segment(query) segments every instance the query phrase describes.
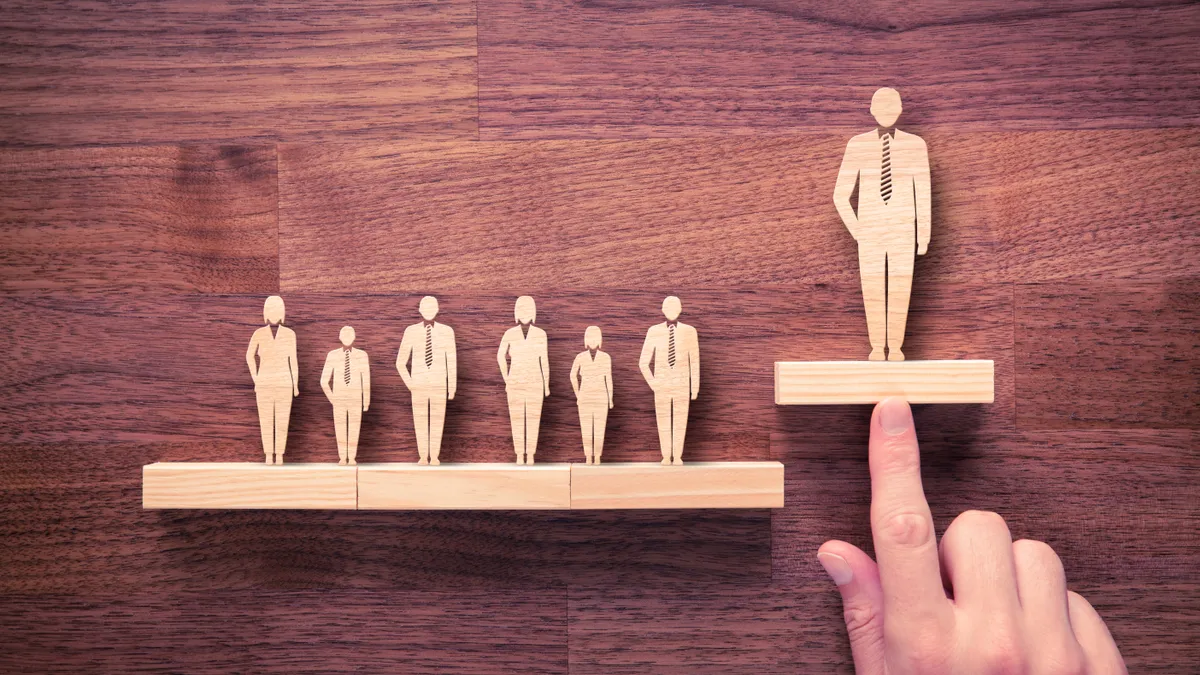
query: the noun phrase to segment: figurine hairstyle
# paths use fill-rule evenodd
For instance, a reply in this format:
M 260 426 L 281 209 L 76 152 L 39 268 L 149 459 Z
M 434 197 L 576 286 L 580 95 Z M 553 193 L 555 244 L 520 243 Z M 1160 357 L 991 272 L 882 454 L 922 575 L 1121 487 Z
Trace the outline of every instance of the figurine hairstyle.
M 534 299 L 530 296 L 520 296 L 516 301 L 514 311 L 514 316 L 517 323 L 521 323 L 521 318 L 523 314 L 529 316 L 531 325 L 536 323 L 536 305 Z
M 269 297 L 265 300 L 263 312 L 264 322 L 270 324 L 270 316 L 277 313 L 279 317 L 279 324 L 283 326 L 285 314 L 284 300 L 279 296 L 274 295 Z

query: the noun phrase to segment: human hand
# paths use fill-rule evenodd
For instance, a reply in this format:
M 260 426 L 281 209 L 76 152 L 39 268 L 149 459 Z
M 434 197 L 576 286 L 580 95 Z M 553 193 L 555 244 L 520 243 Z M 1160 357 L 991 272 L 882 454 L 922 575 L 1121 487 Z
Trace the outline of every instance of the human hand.
M 971 510 L 960 515 L 945 531 L 939 548 L 921 482 L 918 445 L 910 408 L 902 399 L 890 398 L 877 405 L 871 421 L 869 458 L 872 487 L 871 523 L 878 564 L 857 547 L 841 541 L 828 541 L 819 549 L 818 558 L 839 588 L 857 674 L 862 675 L 989 673 L 1023 673 L 1122 674 L 1127 672 L 1118 650 L 1102 619 L 1081 595 L 1067 591 L 1062 562 L 1047 544 L 1028 540 L 1013 541 L 1003 518 L 993 513 Z

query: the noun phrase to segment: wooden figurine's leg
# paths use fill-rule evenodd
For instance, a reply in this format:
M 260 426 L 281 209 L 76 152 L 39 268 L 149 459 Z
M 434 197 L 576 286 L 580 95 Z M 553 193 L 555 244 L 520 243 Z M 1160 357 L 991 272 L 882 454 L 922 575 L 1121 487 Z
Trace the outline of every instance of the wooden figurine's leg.
M 285 452 L 293 398 L 290 390 L 280 390 L 276 396 L 275 411 L 275 464 L 282 464 L 284 452 Z
M 594 426 L 593 417 L 590 407 L 587 403 L 582 403 L 578 405 L 578 409 L 582 439 L 583 450 L 585 457 L 585 463 L 592 464 L 594 450 L 593 445 L 593 430 Z
M 444 427 L 447 404 L 447 399 L 444 392 L 433 392 L 429 398 L 429 439 L 428 446 L 430 462 L 433 465 L 440 465 L 440 452 Z
M 676 465 L 682 464 L 682 457 L 687 424 L 690 399 L 686 390 L 681 394 L 673 397 L 672 406 L 672 415 L 673 419 L 672 430 L 672 463 Z
M 672 448 L 671 436 L 672 432 L 671 413 L 671 396 L 668 392 L 655 392 L 655 404 L 657 424 L 660 442 L 660 447 L 662 458 L 661 463 L 665 465 L 670 463 Z
M 357 400 L 347 407 L 347 435 L 346 450 L 348 463 L 352 465 L 356 464 L 357 447 L 360 434 L 362 415 L 363 414 L 361 400 Z
M 608 411 L 607 402 L 603 401 L 597 402 L 592 425 L 594 435 L 593 440 L 593 464 L 600 464 L 604 443 Z
M 260 425 L 260 432 L 263 450 L 265 455 L 267 464 L 271 464 L 273 460 L 274 446 L 274 400 L 267 389 L 255 391 Z
M 411 392 L 414 424 L 419 456 L 419 465 L 427 465 L 429 461 L 429 397 L 418 389 Z
M 914 271 L 914 244 L 910 242 L 907 247 L 907 252 L 887 255 L 888 280 L 887 323 L 888 361 L 903 361 L 905 357 L 901 349 L 904 339 Z
M 870 360 L 884 360 L 887 326 L 885 288 L 887 277 L 885 272 L 886 254 L 882 248 L 870 244 L 860 243 L 859 254 L 861 285 L 869 339 L 871 346 Z
M 508 398 L 510 421 L 517 464 L 524 464 L 526 443 L 525 436 L 526 418 L 524 397 L 520 395 L 510 394 Z
M 533 464 L 537 445 L 540 426 L 540 421 L 543 403 L 543 397 L 540 391 L 527 397 L 525 406 L 526 410 L 525 417 L 526 431 L 526 464 Z
M 344 403 L 338 402 L 333 403 L 333 414 L 336 439 L 340 465 L 346 464 L 348 459 L 347 450 L 347 407 Z

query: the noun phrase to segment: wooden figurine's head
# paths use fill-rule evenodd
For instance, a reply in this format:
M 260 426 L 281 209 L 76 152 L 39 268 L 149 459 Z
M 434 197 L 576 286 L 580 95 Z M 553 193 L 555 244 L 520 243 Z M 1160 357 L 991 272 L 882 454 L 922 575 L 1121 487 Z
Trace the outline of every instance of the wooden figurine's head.
M 602 341 L 602 334 L 601 329 L 597 326 L 588 326 L 585 331 L 585 346 L 590 350 L 597 350 L 601 347 Z
M 521 324 L 530 324 L 535 323 L 536 317 L 536 307 L 534 299 L 530 296 L 522 296 L 517 299 L 514 310 L 515 320 Z
M 426 321 L 433 321 L 438 313 L 439 309 L 438 303 L 435 297 L 431 296 L 424 296 L 420 302 L 419 307 L 419 312 L 422 318 Z
M 266 322 L 271 325 L 281 324 L 284 320 L 285 316 L 285 308 L 283 300 L 280 296 L 269 296 L 264 303 L 263 315 Z
M 663 300 L 662 309 L 664 316 L 670 321 L 675 321 L 681 313 L 682 308 L 680 299 L 675 296 L 669 296 Z
M 354 342 L 356 335 L 354 329 L 350 326 L 345 326 L 340 330 L 339 337 L 340 341 L 343 346 L 349 348 Z
M 873 96 L 870 111 L 872 115 L 881 127 L 888 128 L 894 126 L 902 111 L 901 99 L 897 90 L 885 87 L 877 90 Z

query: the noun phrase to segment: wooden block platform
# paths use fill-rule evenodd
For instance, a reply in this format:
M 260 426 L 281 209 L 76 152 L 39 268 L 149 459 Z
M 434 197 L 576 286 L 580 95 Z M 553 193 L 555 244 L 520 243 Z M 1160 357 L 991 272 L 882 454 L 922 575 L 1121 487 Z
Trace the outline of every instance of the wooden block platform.
M 571 503 L 571 464 L 549 463 L 523 466 L 512 463 L 489 463 L 443 464 L 439 466 L 420 466 L 414 463 L 383 463 L 358 465 L 358 508 L 366 510 L 434 510 L 438 509 L 493 510 L 570 509 Z
M 779 508 L 784 506 L 784 467 L 781 462 L 763 462 L 708 462 L 688 463 L 682 466 L 662 466 L 658 462 L 638 463 L 618 463 L 594 465 L 571 464 L 571 509 L 674 509 L 697 508 Z
M 299 463 L 276 466 L 249 462 L 196 463 L 192 462 L 165 462 L 143 466 L 143 509 L 357 509 L 356 468 L 333 464 Z
M 994 399 L 994 363 L 990 360 L 937 360 L 933 361 L 897 361 L 776 362 L 775 367 L 775 403 L 782 405 L 874 404 L 890 396 L 902 397 L 911 403 L 992 403 Z

